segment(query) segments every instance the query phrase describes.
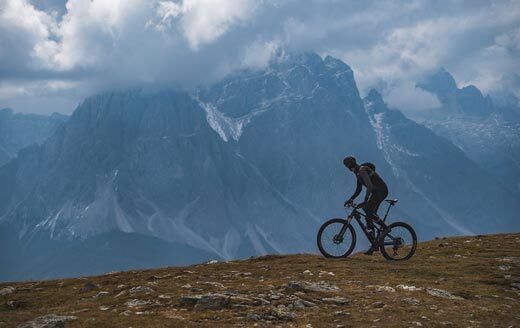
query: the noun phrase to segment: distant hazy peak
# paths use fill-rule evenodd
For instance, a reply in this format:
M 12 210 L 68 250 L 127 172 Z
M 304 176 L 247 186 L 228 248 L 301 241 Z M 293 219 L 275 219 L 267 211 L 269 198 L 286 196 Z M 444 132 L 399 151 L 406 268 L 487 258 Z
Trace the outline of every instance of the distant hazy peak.
M 433 93 L 441 97 L 445 97 L 452 93 L 456 92 L 458 88 L 455 80 L 451 74 L 444 68 L 440 68 L 440 69 L 425 78 L 424 80 L 417 83 L 416 86 L 420 88 Z
M 474 116 L 485 116 L 490 114 L 495 111 L 491 98 L 488 96 L 484 97 L 481 91 L 475 85 L 469 85 L 459 89 L 453 76 L 444 68 L 440 68 L 439 70 L 425 78 L 423 81 L 416 83 L 416 87 L 420 88 L 437 96 L 442 105 L 442 109 L 448 113 L 458 115 L 462 113 Z

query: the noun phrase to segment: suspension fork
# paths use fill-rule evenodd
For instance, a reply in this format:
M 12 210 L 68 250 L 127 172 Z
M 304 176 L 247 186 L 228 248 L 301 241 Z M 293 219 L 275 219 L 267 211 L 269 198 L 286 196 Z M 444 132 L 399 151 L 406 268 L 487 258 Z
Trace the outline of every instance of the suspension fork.
M 341 229 L 338 235 L 342 238 L 344 235 L 348 227 L 351 223 L 352 219 L 352 215 L 349 215 L 347 218 L 346 222 Z

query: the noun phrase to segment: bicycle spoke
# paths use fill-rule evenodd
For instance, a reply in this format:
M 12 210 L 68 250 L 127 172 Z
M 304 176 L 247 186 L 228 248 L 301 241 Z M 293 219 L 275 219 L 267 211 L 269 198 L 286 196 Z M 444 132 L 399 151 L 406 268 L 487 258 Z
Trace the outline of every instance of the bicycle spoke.
M 323 231 L 322 231 L 320 243 L 323 250 L 329 255 L 333 257 L 341 257 L 348 252 L 353 242 L 352 238 L 352 234 L 349 229 L 346 229 L 343 236 L 339 236 L 339 235 L 345 224 L 344 221 L 339 221 L 337 222 L 333 222 L 327 225 Z
M 400 260 L 405 258 L 414 250 L 415 244 L 414 237 L 411 232 L 405 226 L 399 225 L 394 227 L 384 236 L 383 245 L 386 254 L 391 255 L 392 259 L 396 260 Z

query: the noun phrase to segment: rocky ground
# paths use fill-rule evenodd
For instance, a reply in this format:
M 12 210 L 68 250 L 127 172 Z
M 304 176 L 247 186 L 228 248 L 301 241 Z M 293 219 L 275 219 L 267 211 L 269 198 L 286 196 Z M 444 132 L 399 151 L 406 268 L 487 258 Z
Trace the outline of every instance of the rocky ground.
M 217 326 L 262 327 L 384 327 L 516 327 L 520 326 L 520 234 L 443 238 L 419 244 L 416 256 L 404 263 L 387 262 L 380 255 L 369 257 L 359 254 L 343 260 L 328 260 L 316 255 L 265 256 L 242 261 L 214 262 L 186 267 L 110 273 L 102 276 L 58 280 L 0 284 L 0 327 L 213 327 Z

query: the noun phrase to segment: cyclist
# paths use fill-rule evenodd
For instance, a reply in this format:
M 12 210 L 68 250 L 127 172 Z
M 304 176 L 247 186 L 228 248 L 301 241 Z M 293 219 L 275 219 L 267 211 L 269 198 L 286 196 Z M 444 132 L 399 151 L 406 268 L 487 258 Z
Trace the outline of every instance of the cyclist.
M 366 192 L 364 202 L 358 206 L 362 207 L 367 216 L 366 222 L 373 240 L 375 237 L 375 228 L 372 220 L 376 221 L 376 222 L 380 220 L 377 214 L 377 211 L 381 202 L 388 196 L 388 189 L 386 184 L 382 179 L 375 171 L 375 165 L 368 163 L 358 165 L 355 158 L 351 156 L 344 157 L 343 163 L 348 169 L 356 175 L 357 185 L 355 192 L 344 204 L 344 206 L 352 204 L 354 199 L 362 192 L 362 186 L 366 186 Z M 372 255 L 375 248 L 373 244 L 365 253 L 367 255 Z

